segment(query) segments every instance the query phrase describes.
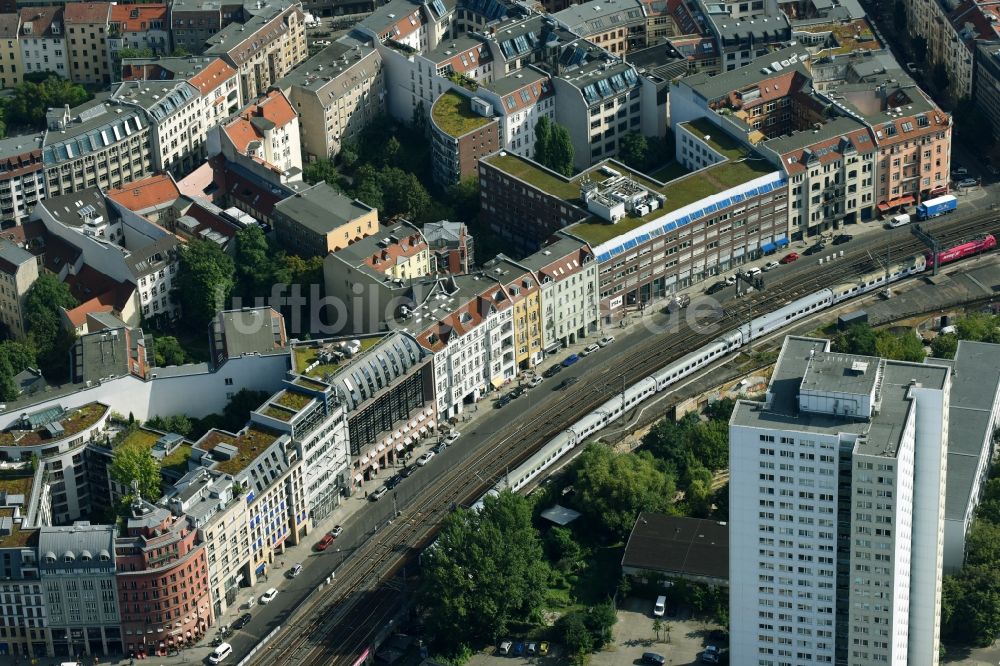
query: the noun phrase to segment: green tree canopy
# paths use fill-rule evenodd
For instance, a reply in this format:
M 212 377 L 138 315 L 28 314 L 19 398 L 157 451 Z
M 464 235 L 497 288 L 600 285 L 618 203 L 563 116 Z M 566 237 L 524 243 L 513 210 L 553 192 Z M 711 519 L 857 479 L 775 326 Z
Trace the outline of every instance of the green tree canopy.
M 202 240 L 192 240 L 183 247 L 180 254 L 179 267 L 172 296 L 174 300 L 180 303 L 185 321 L 195 328 L 204 328 L 220 309 L 228 307 L 229 299 L 235 284 L 235 266 L 233 260 L 214 242 Z
M 304 165 L 302 176 L 305 182 L 312 185 L 321 182 L 325 182 L 332 186 L 336 186 L 339 178 L 339 173 L 331 160 L 327 159 L 321 159 Z
M 446 517 L 436 545 L 422 554 L 422 578 L 418 596 L 422 605 L 433 610 L 427 617 L 427 624 L 440 649 L 449 654 L 456 654 L 466 645 L 483 640 L 494 641 L 509 630 L 513 623 L 540 619 L 548 573 L 537 532 L 531 524 L 531 506 L 528 500 L 506 490 L 497 496 L 487 497 L 481 511 L 459 510 Z
M 67 285 L 63 283 L 52 273 L 44 270 L 26 294 L 23 309 L 23 316 L 29 342 L 37 352 L 38 362 L 43 373 L 51 379 L 65 378 L 69 374 L 68 353 L 75 339 L 75 334 L 63 326 L 61 308 L 70 309 L 79 304 Z
M 558 124 L 553 124 L 549 148 L 550 158 L 549 167 L 565 176 L 571 176 L 574 171 L 574 150 L 568 130 L 564 127 Z
M 26 129 L 41 130 L 45 128 L 45 118 L 48 108 L 60 108 L 68 104 L 72 108 L 92 99 L 92 95 L 81 86 L 62 78 L 55 74 L 45 73 L 44 78 L 36 77 L 34 81 L 25 76 L 26 80 L 14 88 L 14 94 L 4 102 L 6 124 Z
M 618 155 L 618 159 L 627 165 L 635 169 L 643 169 L 647 166 L 648 158 L 649 144 L 645 136 L 636 132 L 628 132 L 622 136 L 619 142 Z
M 172 365 L 181 365 L 188 362 L 187 356 L 176 337 L 170 336 L 158 336 L 153 339 L 154 360 L 156 367 L 164 367 Z
M 237 291 L 244 299 L 244 305 L 252 304 L 255 297 L 266 298 L 269 294 L 269 289 L 271 282 L 271 253 L 267 239 L 263 231 L 259 226 L 253 225 L 240 230 L 236 235 L 236 247 L 235 260 L 237 284 Z
M 953 359 L 957 350 L 958 340 L 958 336 L 952 332 L 945 334 L 940 334 L 935 337 L 931 344 L 932 353 L 935 357 L 949 359 Z
M 573 663 L 583 664 L 587 655 L 593 651 L 594 646 L 592 634 L 586 623 L 586 617 L 582 611 L 571 611 L 559 619 L 556 624 L 555 629 Z
M 618 454 L 603 446 L 590 443 L 574 464 L 575 488 L 574 505 L 593 525 L 617 538 L 623 537 L 629 533 L 641 511 L 668 511 L 675 491 L 674 480 L 659 469 L 652 456 L 645 452 L 637 454 Z
M 547 166 L 550 162 L 550 148 L 552 124 L 548 117 L 543 115 L 536 122 L 534 130 L 535 135 L 534 150 L 534 160 L 539 163 Z
M 133 480 L 138 481 L 138 489 L 143 499 L 154 502 L 162 495 L 161 484 L 160 467 L 159 463 L 152 455 L 149 447 L 135 441 L 130 442 L 126 440 L 114 448 L 110 470 L 111 476 L 115 481 L 130 489 Z M 127 501 L 133 499 L 130 492 Z
M 856 324 L 851 326 L 845 331 L 839 334 L 834 338 L 833 347 L 836 352 L 870 356 L 875 356 L 877 352 L 877 337 L 874 329 L 866 324 Z

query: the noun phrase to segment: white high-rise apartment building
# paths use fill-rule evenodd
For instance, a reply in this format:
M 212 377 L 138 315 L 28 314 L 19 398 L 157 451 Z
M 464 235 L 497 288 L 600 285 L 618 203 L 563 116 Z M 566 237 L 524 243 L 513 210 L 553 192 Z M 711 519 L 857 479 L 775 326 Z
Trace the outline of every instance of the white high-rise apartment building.
M 731 663 L 737 666 L 804 666 L 810 664 L 873 665 L 938 664 L 948 412 L 951 374 L 948 368 L 830 352 L 830 341 L 788 336 L 785 341 L 764 402 L 739 401 L 731 419 L 730 570 Z

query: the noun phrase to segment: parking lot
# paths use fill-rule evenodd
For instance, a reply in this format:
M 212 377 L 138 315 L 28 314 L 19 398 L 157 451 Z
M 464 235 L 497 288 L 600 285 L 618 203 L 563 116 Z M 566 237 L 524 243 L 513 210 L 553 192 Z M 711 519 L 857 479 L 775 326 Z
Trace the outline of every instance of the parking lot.
M 663 630 L 658 641 L 653 630 L 652 599 L 628 598 L 618 610 L 618 622 L 614 628 L 614 642 L 603 650 L 591 656 L 589 663 L 593 666 L 632 666 L 640 663 L 643 652 L 655 652 L 665 657 L 667 665 L 674 666 L 700 663 L 699 658 L 710 632 L 721 627 L 691 617 L 681 609 L 679 617 L 665 618 L 664 625 L 670 628 L 670 643 L 666 643 Z M 569 663 L 559 644 L 553 643 L 547 657 L 516 657 L 500 655 L 495 647 L 489 651 L 475 654 L 469 662 L 470 666 L 518 666 L 531 664 L 543 666 Z

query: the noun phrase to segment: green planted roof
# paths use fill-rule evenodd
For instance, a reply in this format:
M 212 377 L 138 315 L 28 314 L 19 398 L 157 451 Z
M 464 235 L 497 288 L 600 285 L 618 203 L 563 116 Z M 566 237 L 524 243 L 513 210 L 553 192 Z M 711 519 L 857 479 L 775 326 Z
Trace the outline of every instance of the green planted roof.
M 453 137 L 458 138 L 482 127 L 491 122 L 492 118 L 483 117 L 472 110 L 470 99 L 452 90 L 441 95 L 432 108 L 432 116 L 435 123 L 440 129 Z

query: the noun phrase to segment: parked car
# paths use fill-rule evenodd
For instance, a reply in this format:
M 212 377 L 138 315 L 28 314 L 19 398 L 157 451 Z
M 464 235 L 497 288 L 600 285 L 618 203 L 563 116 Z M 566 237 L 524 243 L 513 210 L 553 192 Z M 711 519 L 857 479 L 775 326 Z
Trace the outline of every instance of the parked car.
M 840 234 L 833 238 L 832 243 L 834 245 L 838 245 L 846 243 L 852 240 L 853 236 L 849 234 Z
M 278 590 L 272 587 L 267 590 L 260 596 L 260 602 L 263 606 L 267 604 L 275 599 L 278 593 Z
M 252 617 L 250 613 L 244 613 L 233 623 L 232 627 L 235 631 L 243 628 L 251 621 Z
M 496 400 L 493 405 L 496 410 L 503 407 L 510 403 L 513 399 L 509 394 L 505 394 Z
M 706 294 L 711 295 L 715 294 L 721 291 L 731 285 L 725 281 L 719 281 L 714 283 L 706 289 Z
M 575 377 L 568 377 L 556 387 L 556 390 L 565 390 L 579 381 L 579 378 Z
M 500 642 L 499 649 L 499 653 L 502 655 L 509 655 L 513 646 L 512 641 L 505 641 Z
M 957 182 L 957 187 L 964 188 L 973 187 L 979 184 L 978 180 L 974 178 L 964 178 Z
M 752 278 L 757 276 L 761 274 L 762 269 L 758 267 L 751 267 L 744 273 L 748 278 Z
M 720 651 L 718 647 L 714 645 L 708 645 L 702 653 L 701 658 L 701 663 L 708 663 L 717 664 L 720 660 Z
M 549 643 L 544 641 L 539 643 L 538 650 L 538 654 L 541 656 L 546 656 L 549 651 Z
M 958 179 L 969 175 L 968 169 L 964 167 L 959 166 L 952 169 L 951 173 L 952 179 Z
M 734 275 L 730 275 L 725 278 L 725 283 L 728 285 L 735 285 L 737 281 L 737 277 Z
M 825 244 L 823 241 L 819 241 L 808 248 L 804 251 L 804 255 L 809 256 L 819 253 L 825 249 Z
M 799 259 L 800 255 L 795 252 L 791 252 L 784 256 L 779 262 L 783 264 L 788 264 L 793 262 Z
M 399 473 L 403 478 L 407 478 L 415 471 L 416 467 L 411 465 L 412 466 L 407 466 L 402 468 Z
M 462 434 L 456 430 L 451 430 L 444 438 L 444 442 L 449 445 L 453 444 L 460 436 Z
M 330 536 L 331 536 L 335 539 L 341 535 L 343 531 L 343 527 L 339 525 L 335 525 L 333 529 L 329 532 Z
M 288 578 L 296 578 L 302 571 L 302 565 L 299 563 L 295 563 L 289 570 L 287 574 Z
M 533 656 L 537 654 L 537 643 L 533 642 L 528 642 L 526 645 L 526 652 L 527 656 Z
M 314 549 L 317 551 L 323 551 L 327 549 L 334 539 L 335 538 L 328 533 L 323 536 L 321 540 L 314 545 Z
M 525 645 L 523 641 L 518 640 L 514 642 L 514 644 L 512 651 L 513 656 L 519 656 L 523 655 L 525 649 Z
M 444 442 L 440 442 L 431 449 L 435 454 L 439 454 L 444 451 L 447 445 Z
M 385 485 L 387 488 L 392 489 L 399 485 L 404 478 L 397 473 L 392 476 L 386 480 Z
M 778 261 L 770 261 L 764 265 L 762 270 L 765 272 L 768 272 L 777 268 L 781 265 Z
M 666 662 L 665 658 L 660 654 L 651 652 L 644 652 L 641 659 L 643 664 L 647 664 L 653 666 L 663 666 Z
M 660 595 L 656 600 L 653 611 L 653 615 L 656 617 L 664 617 L 666 610 L 666 595 Z
M 434 451 L 428 451 L 423 454 L 417 458 L 416 463 L 417 465 L 422 466 L 426 465 L 435 455 Z
M 581 352 L 580 356 L 587 356 L 599 350 L 600 348 L 599 344 L 594 343 L 589 345 Z
M 561 365 L 564 367 L 568 367 L 572 365 L 578 361 L 580 357 L 576 354 L 572 354 L 562 361 Z
M 615 342 L 615 337 L 612 335 L 602 337 L 598 342 L 599 347 L 605 347 Z
M 562 370 L 562 366 L 558 364 L 551 366 L 543 372 L 543 378 L 550 378 L 556 375 Z
M 508 395 L 512 400 L 520 397 L 528 390 L 521 386 L 517 386 L 510 391 Z
M 368 499 L 373 502 L 377 501 L 383 497 L 387 493 L 389 489 L 383 485 L 369 495 Z
M 543 382 L 543 378 L 536 375 L 529 379 L 527 383 L 528 388 L 533 388 L 539 386 Z

